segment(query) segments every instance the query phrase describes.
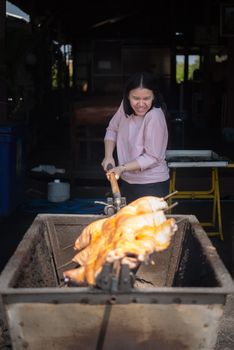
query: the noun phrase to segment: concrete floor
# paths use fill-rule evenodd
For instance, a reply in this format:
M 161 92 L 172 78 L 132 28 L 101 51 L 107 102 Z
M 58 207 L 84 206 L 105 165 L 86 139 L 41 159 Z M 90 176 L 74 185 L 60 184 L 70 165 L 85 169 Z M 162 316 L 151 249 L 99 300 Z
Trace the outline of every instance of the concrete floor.
M 47 183 L 54 179 L 54 175 L 32 173 L 30 170 L 33 166 L 41 164 L 53 164 L 58 168 L 65 168 L 68 175 L 63 178 L 67 181 L 71 181 L 70 164 L 70 151 L 68 146 L 58 142 L 60 141 L 58 136 L 54 143 L 50 140 L 50 144 L 44 144 L 30 155 L 25 185 L 25 195 L 24 200 L 29 201 L 33 199 L 47 199 Z M 219 237 L 210 238 L 229 273 L 234 275 L 234 259 L 233 255 L 234 227 L 234 221 L 233 217 L 234 209 L 234 169 L 221 169 L 220 176 L 221 203 L 224 237 L 224 241 L 221 241 Z M 31 224 L 37 214 L 36 212 L 25 211 L 25 205 L 19 205 L 9 216 L 0 218 L 0 245 L 1 249 L 0 262 L 0 271 L 2 270 L 18 245 L 27 229 Z M 95 170 L 98 177 L 88 179 L 84 177 L 77 178 L 73 183 L 71 196 L 74 198 L 84 198 L 105 197 L 110 190 L 109 185 L 106 180 L 104 174 L 101 174 L 99 159 L 96 159 L 96 163 Z M 215 350 L 229 350 L 234 349 L 234 295 L 229 295 L 227 301 L 218 339 L 218 342 Z M 200 136 L 200 146 L 197 148 L 196 137 L 192 144 L 192 140 L 188 135 L 186 149 L 212 149 L 221 155 L 225 155 L 234 161 L 234 146 L 218 140 L 215 133 L 208 139 L 205 131 L 203 131 L 204 137 Z M 193 214 L 197 216 L 199 220 L 204 215 L 209 215 L 210 205 L 210 201 L 189 201 L 180 201 L 179 205 L 173 210 L 173 213 L 186 214 Z M 181 183 L 191 185 L 199 182 L 206 185 L 209 180 L 208 175 L 202 173 L 189 175 L 185 173 L 180 176 Z M 7 333 L 2 327 L 0 334 L 0 349 L 10 349 L 10 342 L 8 338 L 6 341 Z

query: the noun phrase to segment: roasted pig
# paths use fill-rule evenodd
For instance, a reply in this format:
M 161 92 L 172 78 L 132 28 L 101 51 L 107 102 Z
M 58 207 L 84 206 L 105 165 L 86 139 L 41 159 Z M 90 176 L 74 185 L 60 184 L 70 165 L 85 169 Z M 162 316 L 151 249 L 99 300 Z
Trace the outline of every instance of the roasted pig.
M 75 269 L 63 272 L 65 281 L 70 281 L 81 284 L 95 285 L 95 280 L 97 276 L 101 271 L 104 264 L 118 261 L 122 264 L 128 264 L 129 268 L 132 269 L 139 265 L 139 262 L 148 261 L 151 254 L 156 251 L 160 251 L 165 249 L 170 245 L 171 238 L 177 229 L 177 226 L 173 218 L 167 219 L 163 210 L 168 207 L 167 202 L 162 198 L 147 196 L 139 199 L 120 209 L 116 214 L 111 217 L 98 220 L 88 225 L 82 232 L 75 242 L 74 249 L 79 251 L 72 260 L 80 265 Z

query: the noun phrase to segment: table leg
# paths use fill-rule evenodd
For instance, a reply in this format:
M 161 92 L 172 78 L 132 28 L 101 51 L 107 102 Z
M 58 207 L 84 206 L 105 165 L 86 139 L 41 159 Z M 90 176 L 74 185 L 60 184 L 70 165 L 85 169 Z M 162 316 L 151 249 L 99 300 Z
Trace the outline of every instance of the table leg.
M 188 190 L 184 191 L 180 191 L 172 197 L 169 198 L 169 206 L 171 205 L 173 200 L 177 198 L 184 199 L 212 199 L 213 204 L 212 213 L 212 222 L 201 222 L 202 227 L 211 226 L 216 227 L 214 226 L 218 225 L 218 231 L 212 232 L 207 232 L 208 236 L 215 236 L 219 235 L 223 241 L 222 224 L 221 208 L 220 199 L 219 179 L 218 172 L 218 168 L 212 168 L 211 183 L 211 189 L 206 191 L 194 191 Z M 171 193 L 176 190 L 176 168 L 172 168 L 171 171 L 170 185 L 169 188 Z

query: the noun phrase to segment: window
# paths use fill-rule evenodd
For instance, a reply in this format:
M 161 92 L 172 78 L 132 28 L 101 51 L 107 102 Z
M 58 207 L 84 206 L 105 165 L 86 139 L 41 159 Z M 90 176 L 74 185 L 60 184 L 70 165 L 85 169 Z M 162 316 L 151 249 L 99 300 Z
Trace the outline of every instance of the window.
M 176 55 L 176 82 L 179 83 L 183 82 L 184 80 L 185 63 L 185 55 Z
M 73 63 L 72 50 L 72 46 L 68 44 L 59 46 L 58 42 L 53 41 L 52 60 L 51 74 L 52 78 L 52 88 L 55 89 L 59 88 L 72 87 L 73 85 Z
M 194 71 L 200 69 L 200 56 L 198 55 L 189 55 L 188 58 L 188 80 L 193 80 Z
M 184 54 L 180 54 L 176 55 L 176 83 L 180 83 L 186 80 L 193 80 L 194 71 L 200 69 L 200 55 L 196 54 L 182 55 Z

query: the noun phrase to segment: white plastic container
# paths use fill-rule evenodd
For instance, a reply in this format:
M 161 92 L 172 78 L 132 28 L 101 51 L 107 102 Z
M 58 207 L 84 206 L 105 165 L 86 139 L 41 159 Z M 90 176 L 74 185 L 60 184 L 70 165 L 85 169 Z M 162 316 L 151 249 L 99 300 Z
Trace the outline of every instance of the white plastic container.
M 70 197 L 70 184 L 68 183 L 62 182 L 58 179 L 55 179 L 53 182 L 49 182 L 48 185 L 48 201 L 53 202 L 62 202 L 68 200 Z

